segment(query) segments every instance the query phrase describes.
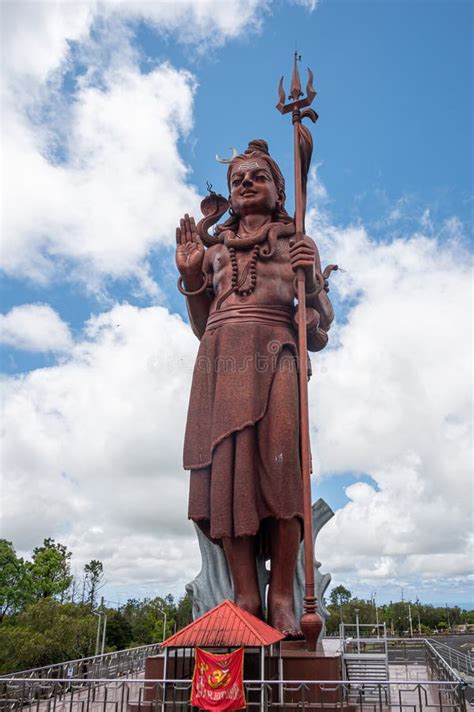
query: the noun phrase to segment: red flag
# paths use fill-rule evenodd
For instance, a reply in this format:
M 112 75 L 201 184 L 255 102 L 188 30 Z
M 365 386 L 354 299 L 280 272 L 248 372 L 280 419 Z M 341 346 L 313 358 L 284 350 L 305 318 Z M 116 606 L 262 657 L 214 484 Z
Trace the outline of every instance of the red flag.
M 228 654 L 213 654 L 196 647 L 195 652 L 195 667 L 193 677 L 191 704 L 205 710 L 216 711 L 243 709 L 246 705 L 243 683 L 243 670 L 244 652 L 243 647 Z

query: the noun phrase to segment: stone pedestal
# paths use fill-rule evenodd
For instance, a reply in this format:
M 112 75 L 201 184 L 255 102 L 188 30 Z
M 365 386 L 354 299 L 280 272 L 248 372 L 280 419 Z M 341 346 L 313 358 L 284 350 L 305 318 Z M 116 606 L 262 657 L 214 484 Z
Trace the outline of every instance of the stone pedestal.
M 267 687 L 268 700 L 268 709 L 285 709 L 285 705 L 304 707 L 305 702 L 321 707 L 322 712 L 356 712 L 355 707 L 344 702 L 341 689 L 333 684 L 341 680 L 342 674 L 341 654 L 305 651 L 304 642 L 294 641 L 283 641 L 280 645 L 280 655 L 276 645 L 273 649 L 273 655 L 267 650 L 265 656 L 265 679 L 272 683 L 284 680 L 288 682 L 295 681 L 308 681 L 308 686 L 296 684 L 293 690 L 289 684 L 282 690 L 275 683 Z M 169 650 L 165 674 L 165 660 L 164 655 L 151 656 L 146 660 L 144 685 L 139 702 L 128 703 L 128 712 L 159 712 L 163 690 L 154 683 L 146 681 L 161 678 L 191 680 L 194 664 L 194 653 L 191 648 Z M 250 649 L 245 655 L 244 680 L 260 679 L 260 655 L 258 649 Z M 172 684 L 166 688 L 166 701 L 184 705 L 189 698 L 189 690 L 176 689 Z M 261 692 L 256 688 L 247 693 L 248 703 L 258 704 Z M 316 681 L 332 681 L 327 684 L 320 684 Z
M 280 650 L 283 663 L 283 679 L 288 680 L 326 680 L 337 681 L 342 679 L 342 670 L 341 655 L 337 653 L 328 654 L 319 649 L 315 652 L 309 652 L 305 649 L 305 645 L 304 641 L 282 641 Z
M 315 652 L 308 652 L 305 648 L 305 643 L 298 641 L 282 641 L 280 651 L 280 658 L 274 656 L 270 662 L 269 676 L 272 680 L 281 679 L 288 681 L 308 681 L 308 686 L 302 685 L 293 689 L 289 686 L 281 691 L 279 703 L 291 705 L 304 705 L 304 703 L 318 704 L 326 712 L 333 712 L 337 711 L 355 712 L 353 707 L 344 703 L 341 689 L 334 684 L 342 680 L 342 659 L 339 653 L 324 653 L 322 649 Z M 332 681 L 327 684 L 318 684 L 318 681 Z M 276 666 L 280 667 L 279 671 L 275 670 Z

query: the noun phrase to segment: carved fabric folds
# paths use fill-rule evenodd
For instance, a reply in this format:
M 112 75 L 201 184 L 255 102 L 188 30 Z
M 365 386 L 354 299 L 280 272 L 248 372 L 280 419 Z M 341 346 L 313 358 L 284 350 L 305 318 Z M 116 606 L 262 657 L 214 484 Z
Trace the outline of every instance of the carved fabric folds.
M 301 469 L 299 451 L 297 350 L 294 329 L 290 326 L 247 322 L 221 325 L 206 332 L 202 339 L 194 371 L 184 446 L 184 468 L 190 470 L 189 518 L 196 522 L 209 538 L 220 543 L 222 538 L 258 534 L 262 521 L 268 518 L 303 518 Z

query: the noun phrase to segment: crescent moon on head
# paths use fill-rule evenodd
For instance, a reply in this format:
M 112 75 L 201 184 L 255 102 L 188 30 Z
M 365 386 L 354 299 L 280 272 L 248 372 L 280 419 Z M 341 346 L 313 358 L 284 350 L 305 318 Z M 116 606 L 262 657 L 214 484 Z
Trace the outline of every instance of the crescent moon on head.
M 230 164 L 235 157 L 239 155 L 237 150 L 235 147 L 231 147 L 232 155 L 230 158 L 225 159 L 221 158 L 217 153 L 216 156 L 216 160 L 220 163 L 226 164 Z

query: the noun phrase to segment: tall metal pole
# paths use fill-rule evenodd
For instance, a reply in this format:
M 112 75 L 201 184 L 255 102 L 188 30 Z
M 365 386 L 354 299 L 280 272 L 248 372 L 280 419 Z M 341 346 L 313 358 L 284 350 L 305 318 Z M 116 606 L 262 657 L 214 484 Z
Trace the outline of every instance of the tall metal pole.
M 104 612 L 104 621 L 103 626 L 102 637 L 101 654 L 104 654 L 105 647 L 106 633 L 107 620 L 107 616 Z
M 156 606 L 159 612 L 161 612 L 164 617 L 163 625 L 163 629 L 162 642 L 164 642 L 166 638 L 166 633 L 167 615 L 166 610 L 157 605 Z
M 95 653 L 96 657 L 99 653 L 100 645 L 100 632 L 101 628 L 102 614 L 94 611 L 93 612 L 94 615 L 98 616 L 97 629 L 96 640 Z
M 106 631 L 107 620 L 107 616 L 104 609 L 105 607 L 105 601 L 103 595 L 101 598 L 101 605 L 100 603 L 101 610 L 104 620 L 103 619 L 102 639 L 101 650 L 101 654 L 104 654 L 105 645 Z
M 164 641 L 166 637 L 166 630 L 167 616 L 166 611 L 162 611 L 164 616 L 163 631 L 163 636 L 162 641 Z
M 360 640 L 360 636 L 359 615 L 359 609 L 357 608 L 355 609 L 356 621 L 356 629 L 357 647 L 357 651 L 359 655 L 361 651 Z
M 306 640 L 308 650 L 316 651 L 317 641 L 322 629 L 322 620 L 317 612 L 317 601 L 315 596 L 313 538 L 311 494 L 311 467 L 310 454 L 308 384 L 306 361 L 307 357 L 306 302 L 305 273 L 303 268 L 299 268 L 296 273 L 296 294 L 298 302 L 298 333 L 299 387 L 300 447 L 303 487 L 304 539 L 304 559 L 305 581 L 304 611 L 300 624 Z M 280 82 L 278 110 L 283 114 L 291 112 L 294 134 L 295 213 L 295 240 L 299 241 L 304 239 L 304 217 L 305 207 L 304 203 L 301 146 L 302 118 L 308 117 L 315 122 L 318 116 L 312 109 L 300 110 L 311 104 L 316 94 L 312 86 L 312 74 L 310 70 L 307 88 L 307 96 L 303 98 L 297 63 L 299 58 L 296 52 L 290 93 L 290 97 L 293 101 L 285 105 L 285 94 L 283 88 L 283 77 Z M 320 288 L 325 283 L 320 279 Z
M 378 608 L 376 602 L 376 590 L 372 595 L 373 604 L 375 609 L 376 628 L 377 634 L 377 638 L 379 638 L 379 623 Z

